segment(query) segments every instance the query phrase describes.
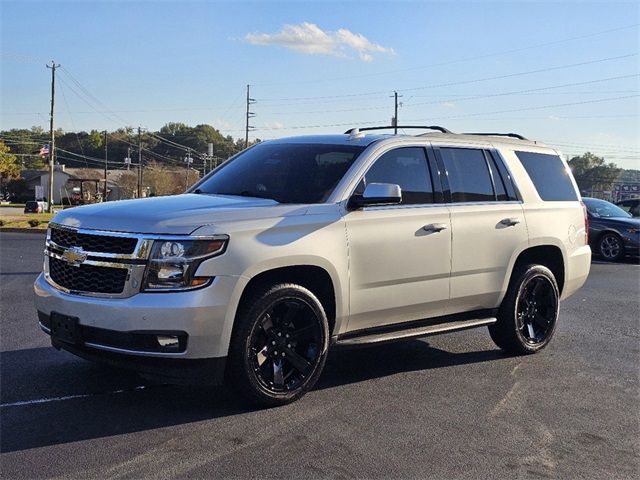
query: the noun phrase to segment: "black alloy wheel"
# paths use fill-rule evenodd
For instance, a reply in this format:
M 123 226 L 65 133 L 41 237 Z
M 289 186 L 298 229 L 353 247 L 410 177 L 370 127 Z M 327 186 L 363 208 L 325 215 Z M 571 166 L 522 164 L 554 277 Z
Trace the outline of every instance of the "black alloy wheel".
M 232 337 L 229 354 L 229 367 L 227 371 L 227 381 L 255 403 L 265 406 L 274 406 L 289 403 L 299 398 L 312 388 L 320 375 L 326 359 L 329 335 L 327 318 L 322 305 L 313 293 L 300 285 L 290 284 L 279 284 L 256 292 L 241 306 Z
M 250 346 L 248 360 L 258 381 L 266 390 L 276 393 L 291 391 L 299 387 L 313 371 L 318 359 L 322 342 L 322 329 L 312 307 L 300 298 L 285 298 L 274 302 L 255 323 L 250 339 Z
M 555 331 L 559 310 L 559 301 L 560 295 L 556 280 L 552 272 L 545 266 L 532 264 L 517 267 L 514 271 L 507 292 L 499 310 L 496 323 L 489 326 L 489 330 L 491 337 L 497 346 L 510 353 L 523 354 L 537 352 L 546 346 L 550 341 Z
M 556 294 L 555 287 L 548 277 L 544 275 L 536 275 L 528 279 L 522 286 L 517 301 L 516 320 L 518 330 L 526 342 L 532 345 L 536 345 L 544 342 L 551 331 L 554 324 L 558 309 L 558 299 Z
M 624 255 L 624 248 L 622 240 L 616 233 L 605 233 L 600 237 L 598 244 L 598 251 L 603 258 L 608 261 L 619 261 Z

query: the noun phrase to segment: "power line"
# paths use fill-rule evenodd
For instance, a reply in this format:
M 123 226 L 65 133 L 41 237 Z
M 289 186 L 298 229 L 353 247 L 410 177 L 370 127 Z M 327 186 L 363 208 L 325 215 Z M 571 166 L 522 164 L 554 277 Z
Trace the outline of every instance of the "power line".
M 639 77 L 640 74 L 631 74 L 605 78 L 582 82 L 576 82 L 523 90 L 493 93 L 489 94 L 469 96 L 455 99 L 456 102 L 504 96 L 516 95 L 526 93 L 531 93 L 560 88 L 585 85 L 635 77 Z M 383 106 L 366 107 L 332 110 L 332 113 L 337 113 L 368 110 L 384 110 L 388 109 L 388 105 Z M 436 105 L 450 99 L 440 99 L 427 102 L 411 103 L 403 102 L 403 108 L 409 108 L 424 105 Z M 273 115 L 287 115 L 310 114 L 315 114 L 326 113 L 326 110 L 320 111 L 306 111 L 280 112 L 269 112 Z M 625 91 L 625 93 L 638 93 L 638 90 Z M 602 94 L 601 90 L 598 94 Z
M 525 71 L 502 75 L 436 84 L 407 88 L 400 88 L 399 91 L 405 92 L 422 90 L 427 89 L 453 86 L 469 84 L 487 81 L 546 72 L 611 61 L 637 56 L 637 52 L 627 54 L 568 64 Z M 388 90 L 382 90 L 383 91 L 364 92 L 348 94 L 310 97 L 299 97 L 268 99 L 258 99 L 262 102 L 281 101 L 313 100 L 334 99 L 338 99 L 376 95 L 388 94 Z
M 293 84 L 298 85 L 302 84 L 323 83 L 348 79 L 364 78 L 368 77 L 390 75 L 410 71 L 429 69 L 453 64 L 479 60 L 512 53 L 516 53 L 533 49 L 540 48 L 602 35 L 633 28 L 638 27 L 638 23 L 622 26 L 578 36 L 572 37 L 511 49 L 452 60 L 432 64 L 373 73 L 336 77 L 330 77 L 314 80 L 298 80 L 287 82 L 265 83 L 264 84 L 256 83 L 253 85 L 260 86 L 289 85 Z

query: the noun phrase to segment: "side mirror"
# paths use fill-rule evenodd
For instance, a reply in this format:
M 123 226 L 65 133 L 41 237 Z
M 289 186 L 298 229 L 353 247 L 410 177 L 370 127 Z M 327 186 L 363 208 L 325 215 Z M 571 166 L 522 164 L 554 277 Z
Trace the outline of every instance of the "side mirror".
M 357 194 L 352 196 L 349 201 L 348 206 L 350 208 L 359 208 L 367 206 L 382 205 L 390 205 L 402 203 L 402 195 L 400 186 L 396 184 L 380 183 L 371 183 L 366 186 L 364 191 L 361 195 Z

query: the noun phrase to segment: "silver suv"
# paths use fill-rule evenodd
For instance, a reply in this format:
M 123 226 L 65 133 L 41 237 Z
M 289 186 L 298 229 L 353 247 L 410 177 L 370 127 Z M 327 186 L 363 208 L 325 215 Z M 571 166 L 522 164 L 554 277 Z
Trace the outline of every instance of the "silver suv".
M 51 336 L 52 345 L 86 358 L 137 369 L 141 374 L 168 382 L 229 383 L 262 405 L 278 405 L 296 400 L 312 388 L 321 373 L 330 346 L 373 344 L 485 326 L 496 344 L 510 353 L 533 353 L 547 346 L 557 325 L 559 302 L 583 285 L 589 272 L 591 255 L 584 207 L 568 166 L 556 150 L 514 134 L 454 134 L 441 127 L 413 127 L 435 131 L 418 135 L 364 134 L 373 128 L 353 129 L 341 135 L 306 136 L 264 142 L 246 150 L 221 165 L 182 195 L 98 204 L 64 210 L 56 215 L 47 234 L 44 270 L 34 283 L 40 328 Z

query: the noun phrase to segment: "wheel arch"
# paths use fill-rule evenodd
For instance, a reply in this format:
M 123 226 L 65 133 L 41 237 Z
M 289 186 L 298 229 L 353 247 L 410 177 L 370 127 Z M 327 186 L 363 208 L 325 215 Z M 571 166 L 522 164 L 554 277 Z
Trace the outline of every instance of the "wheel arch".
M 510 269 L 507 282 L 505 287 L 505 291 L 511 280 L 514 273 L 520 266 L 528 264 L 540 264 L 550 269 L 556 279 L 560 295 L 562 295 L 566 277 L 566 259 L 562 249 L 558 245 L 550 244 L 541 244 L 528 247 L 521 251 L 514 260 Z

